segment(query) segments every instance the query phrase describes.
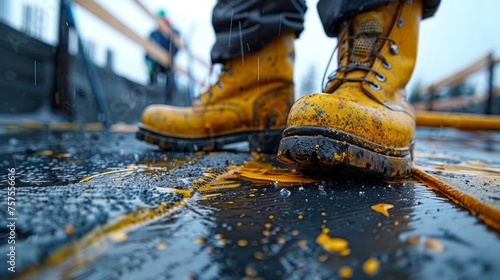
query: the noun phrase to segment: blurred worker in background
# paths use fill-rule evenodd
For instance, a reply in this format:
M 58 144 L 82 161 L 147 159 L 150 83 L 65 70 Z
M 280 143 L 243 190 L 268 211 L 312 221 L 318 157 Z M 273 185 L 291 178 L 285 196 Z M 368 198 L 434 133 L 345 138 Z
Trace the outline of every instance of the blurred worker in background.
M 149 74 L 149 81 L 150 85 L 165 85 L 167 89 L 167 95 L 175 91 L 176 87 L 175 82 L 175 74 L 173 68 L 173 64 L 171 64 L 168 67 L 160 64 L 153 58 L 146 54 L 145 58 L 147 67 Z M 172 63 L 178 50 L 177 46 L 173 43 L 174 41 L 172 37 L 167 35 L 158 27 L 157 29 L 150 33 L 150 40 L 152 41 L 167 51 L 170 56 Z M 171 29 L 176 36 L 179 36 L 179 32 L 172 26 L 166 15 L 166 11 L 162 9 L 158 11 L 157 15 L 167 27 Z

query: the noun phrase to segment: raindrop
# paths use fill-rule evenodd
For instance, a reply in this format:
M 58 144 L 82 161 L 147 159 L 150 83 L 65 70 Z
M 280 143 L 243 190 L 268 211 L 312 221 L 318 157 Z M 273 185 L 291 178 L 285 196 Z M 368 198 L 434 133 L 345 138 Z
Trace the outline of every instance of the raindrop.
M 283 187 L 280 191 L 280 193 L 282 196 L 289 197 L 291 193 L 290 191 L 284 188 Z
M 301 188 L 300 186 L 298 190 L 300 191 L 304 191 L 305 190 L 304 187 L 301 186 Z
M 14 146 L 19 144 L 19 140 L 15 138 L 10 138 L 8 141 L 9 145 L 10 145 Z

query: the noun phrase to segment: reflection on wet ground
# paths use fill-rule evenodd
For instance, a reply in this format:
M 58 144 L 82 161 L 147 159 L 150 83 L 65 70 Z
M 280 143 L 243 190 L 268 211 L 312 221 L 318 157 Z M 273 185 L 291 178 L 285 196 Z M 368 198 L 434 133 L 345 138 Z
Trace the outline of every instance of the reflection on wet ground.
M 20 278 L 137 279 L 151 278 L 242 279 L 270 279 L 395 278 L 434 278 L 493 279 L 500 276 L 500 265 L 497 260 L 500 249 L 500 235 L 440 192 L 429 188 L 416 179 L 390 182 L 332 173 L 318 177 L 305 176 L 276 162 L 274 156 L 233 151 L 227 152 L 187 154 L 164 153 L 135 140 L 131 133 L 29 131 L 2 134 L 0 169 L 15 167 L 17 175 L 17 266 Z M 489 183 L 483 187 L 498 196 L 498 150 L 499 136 L 494 134 L 480 135 L 487 143 L 480 144 L 476 134 L 440 131 L 442 141 L 437 140 L 435 130 L 417 133 L 416 166 L 449 179 L 461 180 L 463 176 L 476 176 Z M 1 244 L 1 261 L 5 263 L 7 244 Z M 450 150 L 445 150 L 443 142 L 452 142 Z M 1 220 L 6 220 L 6 213 L 0 210 Z M 2 269 L 0 276 L 8 276 L 8 271 Z M 487 152 L 478 145 L 490 145 Z M 2 172 L 1 179 L 6 182 L 6 172 Z M 0 229 L 2 234 L 8 234 L 7 229 Z

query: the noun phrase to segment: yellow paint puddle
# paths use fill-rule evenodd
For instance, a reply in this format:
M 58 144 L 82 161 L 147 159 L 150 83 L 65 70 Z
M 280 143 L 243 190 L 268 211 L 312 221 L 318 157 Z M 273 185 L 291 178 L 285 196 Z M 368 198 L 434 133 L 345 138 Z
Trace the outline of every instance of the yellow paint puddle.
M 389 213 L 388 210 L 394 208 L 394 205 L 386 203 L 377 203 L 379 204 L 372 205 L 370 208 L 375 211 L 387 217 L 389 217 Z
M 246 162 L 239 171 L 238 174 L 242 178 L 268 182 L 289 183 L 310 183 L 317 182 L 316 180 L 306 177 L 299 172 L 294 170 L 290 170 L 283 168 L 278 168 L 269 163 L 263 162 L 257 156 L 254 160 Z

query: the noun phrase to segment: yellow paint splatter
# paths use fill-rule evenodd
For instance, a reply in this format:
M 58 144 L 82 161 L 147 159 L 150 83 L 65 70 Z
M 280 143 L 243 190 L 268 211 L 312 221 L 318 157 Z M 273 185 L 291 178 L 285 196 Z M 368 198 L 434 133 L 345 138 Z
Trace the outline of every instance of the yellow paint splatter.
M 415 243 L 419 241 L 420 241 L 421 237 L 420 239 L 420 236 L 409 236 L 407 239 L 407 243 Z
M 341 251 L 339 253 L 340 256 L 348 256 L 350 254 L 351 250 L 348 248 L 346 248 Z
M 267 228 L 269 228 L 273 225 L 270 223 L 265 223 L 264 226 Z
M 127 235 L 125 232 L 121 231 L 116 231 L 118 232 L 114 232 L 110 234 L 109 233 L 109 238 L 113 241 L 117 243 L 126 240 L 128 236 Z
M 323 247 L 324 250 L 331 252 L 340 252 L 347 248 L 348 244 L 347 240 L 343 239 L 344 238 L 330 237 L 329 234 L 330 230 L 328 228 L 324 228 L 320 234 L 316 237 L 316 242 Z
M 291 171 L 287 169 L 274 167 L 272 164 L 259 161 L 258 157 L 253 160 L 245 163 L 239 171 L 239 176 L 249 179 L 282 183 L 311 183 L 316 181 L 312 179 L 307 177 L 296 171 Z
M 277 240 L 278 243 L 283 244 L 286 242 L 286 239 L 282 237 L 278 237 Z
M 369 275 L 375 275 L 378 271 L 380 266 L 380 262 L 375 258 L 369 258 L 363 263 L 362 268 L 365 273 Z
M 127 168 L 118 170 L 114 170 L 101 173 L 84 178 L 79 182 L 87 182 L 97 177 L 99 177 L 111 174 L 126 172 L 133 172 L 138 169 L 136 168 L 138 167 L 129 167 L 131 168 Z
M 48 150 L 44 150 L 44 151 L 37 152 L 36 154 L 38 155 L 42 155 L 49 156 L 53 154 L 53 151 Z
M 394 205 L 386 203 L 379 203 L 374 205 L 373 206 L 372 204 L 371 209 L 387 217 L 389 217 L 389 215 L 388 210 L 394 208 Z
M 426 240 L 425 244 L 426 248 L 432 252 L 437 253 L 441 253 L 444 249 L 444 245 L 437 240 L 435 239 L 430 238 Z
M 342 278 L 351 278 L 353 274 L 353 269 L 351 267 L 347 266 L 343 266 L 339 268 L 338 272 L 338 276 Z
M 293 236 L 297 236 L 299 233 L 299 231 L 297 230 L 293 230 L 292 233 Z
M 264 254 L 262 252 L 258 252 L 258 251 L 254 253 L 254 255 L 255 259 L 260 260 L 264 259 Z
M 195 240 L 196 242 L 201 243 L 205 243 L 206 241 L 207 240 L 203 237 L 197 237 Z
M 261 233 L 265 236 L 269 236 L 270 232 L 269 230 L 265 230 Z
M 306 246 L 307 245 L 307 241 L 305 240 L 299 240 L 297 244 L 300 246 Z
M 247 265 L 245 269 L 245 272 L 246 276 L 252 278 L 252 279 L 256 277 L 257 275 L 256 271 L 249 265 Z
M 166 248 L 167 246 L 168 245 L 164 242 L 159 242 L 156 244 L 156 248 L 159 250 L 162 250 Z
M 328 255 L 326 254 L 320 254 L 319 256 L 318 254 L 317 260 L 320 262 L 324 262 L 328 259 Z
M 70 235 L 74 234 L 75 230 L 73 226 L 71 225 L 66 225 L 65 230 L 66 234 Z
M 211 194 L 204 194 L 203 193 L 202 198 L 207 199 L 213 197 L 217 197 L 222 196 L 222 193 L 213 193 Z
M 238 244 L 240 247 L 244 247 L 248 245 L 248 242 L 246 240 L 242 239 L 240 240 L 238 240 Z
M 296 217 L 299 219 L 303 219 L 305 217 L 301 214 L 300 214 Z
M 322 211 L 324 212 L 321 212 L 321 216 L 326 216 L 326 212 Z
M 274 219 L 274 215 L 271 214 L 271 216 L 270 214 L 268 218 L 270 219 Z

